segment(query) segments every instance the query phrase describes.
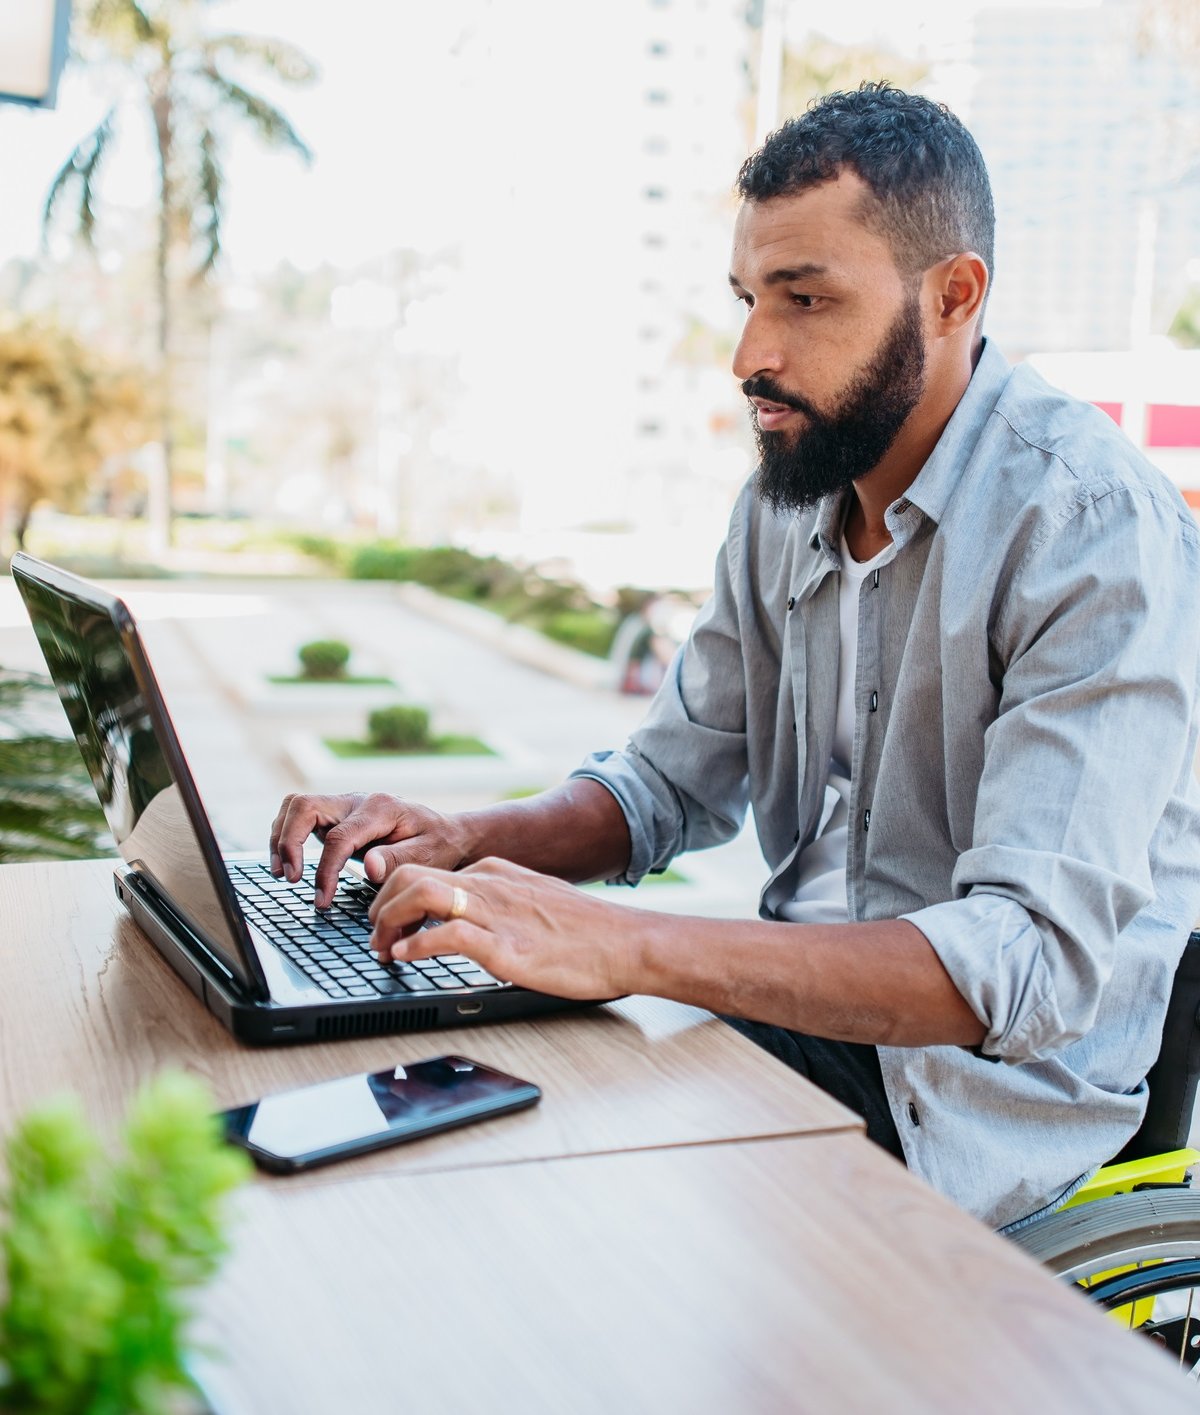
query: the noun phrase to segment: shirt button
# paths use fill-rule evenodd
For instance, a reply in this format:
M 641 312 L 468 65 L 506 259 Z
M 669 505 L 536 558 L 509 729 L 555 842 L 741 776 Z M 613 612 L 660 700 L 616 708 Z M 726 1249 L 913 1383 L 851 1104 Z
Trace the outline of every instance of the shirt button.
M 877 711 L 878 705 L 878 692 L 872 692 L 870 702 L 870 711 L 873 712 Z
M 907 1108 L 907 1112 L 910 1123 L 915 1127 L 919 1127 L 920 1121 L 918 1112 L 914 1104 L 910 1102 Z
M 787 601 L 787 609 L 789 612 L 793 610 L 795 605 L 796 601 L 794 596 L 790 596 Z
M 864 831 L 869 830 L 871 815 L 871 811 L 869 807 L 864 811 L 863 824 Z

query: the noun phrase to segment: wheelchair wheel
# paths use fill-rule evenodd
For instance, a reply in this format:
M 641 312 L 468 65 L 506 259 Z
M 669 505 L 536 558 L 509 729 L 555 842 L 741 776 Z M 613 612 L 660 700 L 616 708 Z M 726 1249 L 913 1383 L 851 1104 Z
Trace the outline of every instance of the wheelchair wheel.
M 1164 1190 L 1119 1194 L 1060 1211 L 1007 1236 L 1057 1276 L 1080 1287 L 1088 1298 L 1165 1350 L 1194 1382 L 1200 1383 L 1200 1193 L 1176 1186 Z

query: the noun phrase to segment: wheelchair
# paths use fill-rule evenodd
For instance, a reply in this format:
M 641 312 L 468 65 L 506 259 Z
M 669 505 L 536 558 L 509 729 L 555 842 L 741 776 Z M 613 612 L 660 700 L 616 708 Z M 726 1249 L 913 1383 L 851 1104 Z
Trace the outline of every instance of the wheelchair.
M 1149 1104 L 1142 1126 L 1113 1162 L 1105 1166 L 1060 1209 L 1007 1236 L 1059 1278 L 1073 1284 L 1118 1321 L 1164 1348 L 1191 1380 L 1200 1385 L 1200 1193 L 1190 1187 L 1189 1167 L 1200 1161 L 1200 1152 L 1187 1146 L 1200 1072 L 1200 929 L 1190 935 L 1175 977 L 1158 1058 L 1148 1074 Z

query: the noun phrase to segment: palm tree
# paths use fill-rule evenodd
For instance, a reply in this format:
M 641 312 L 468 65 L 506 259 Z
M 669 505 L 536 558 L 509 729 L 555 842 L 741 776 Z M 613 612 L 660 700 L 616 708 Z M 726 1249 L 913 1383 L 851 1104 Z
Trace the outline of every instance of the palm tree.
M 264 97 L 247 89 L 231 75 L 250 65 L 291 84 L 309 83 L 317 76 L 315 66 L 300 50 L 282 40 L 234 33 L 207 33 L 199 15 L 209 0 L 84 0 L 76 21 L 78 58 L 91 65 L 108 67 L 120 76 L 122 90 L 97 126 L 77 144 L 54 178 L 42 214 L 45 235 L 59 206 L 73 196 L 73 224 L 78 235 L 90 246 L 95 232 L 97 185 L 120 120 L 136 105 L 149 121 L 157 163 L 157 242 L 155 256 L 158 319 L 157 338 L 162 390 L 162 443 L 167 485 L 167 535 L 169 539 L 173 457 L 171 353 L 176 277 L 186 270 L 192 287 L 204 284 L 220 256 L 225 185 L 222 152 L 228 130 L 240 121 L 268 147 L 294 151 L 307 163 L 313 155 L 284 113 Z

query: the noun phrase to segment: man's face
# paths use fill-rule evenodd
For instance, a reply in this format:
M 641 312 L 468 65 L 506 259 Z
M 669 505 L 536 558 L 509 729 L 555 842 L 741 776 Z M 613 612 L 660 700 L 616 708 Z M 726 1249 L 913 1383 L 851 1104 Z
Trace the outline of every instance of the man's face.
M 856 175 L 848 174 L 795 196 L 744 204 L 737 219 L 730 279 L 735 293 L 747 306 L 746 325 L 732 365 L 749 400 L 760 456 L 758 492 L 775 510 L 794 511 L 847 487 L 873 469 L 885 455 L 924 392 L 925 350 L 918 284 L 901 278 L 886 240 L 865 225 L 857 211 L 866 189 Z

